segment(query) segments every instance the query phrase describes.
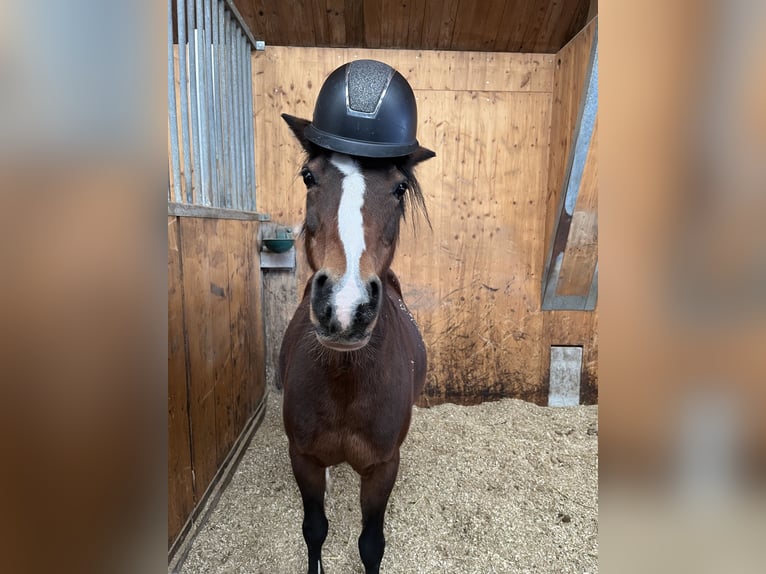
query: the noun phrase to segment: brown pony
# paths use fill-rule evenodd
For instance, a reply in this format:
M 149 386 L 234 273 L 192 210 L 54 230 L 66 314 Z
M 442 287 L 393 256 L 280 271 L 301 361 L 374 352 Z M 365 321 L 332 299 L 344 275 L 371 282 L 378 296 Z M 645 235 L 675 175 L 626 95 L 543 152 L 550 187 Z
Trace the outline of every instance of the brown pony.
M 316 146 L 302 135 L 309 121 L 282 114 L 308 155 L 300 173 L 307 188 L 306 217 L 303 232 L 307 259 L 313 273 L 306 286 L 302 300 L 285 333 L 279 360 L 280 380 L 284 390 L 283 415 L 293 472 L 301 494 L 304 508 L 303 533 L 308 549 L 308 573 L 322 573 L 321 548 L 329 529 L 324 507 L 327 468 L 346 461 L 361 477 L 362 532 L 357 542 L 366 574 L 379 572 L 385 545 L 383 529 L 384 515 L 399 467 L 399 449 L 408 431 L 413 404 L 423 388 L 426 371 L 426 350 L 414 320 L 403 301 L 400 283 L 390 268 L 407 202 L 426 209 L 412 168 L 436 154 L 422 147 L 406 157 L 373 160 L 340 154 Z

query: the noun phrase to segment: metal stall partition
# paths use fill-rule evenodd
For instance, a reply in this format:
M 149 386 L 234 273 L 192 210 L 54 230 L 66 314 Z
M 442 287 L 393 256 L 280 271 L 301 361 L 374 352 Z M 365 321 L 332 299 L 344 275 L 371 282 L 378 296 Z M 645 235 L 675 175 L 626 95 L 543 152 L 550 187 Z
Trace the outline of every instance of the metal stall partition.
M 169 172 L 168 201 L 172 203 L 249 211 L 254 211 L 256 206 L 254 123 L 250 55 L 257 45 L 231 0 L 168 0 L 168 94 Z

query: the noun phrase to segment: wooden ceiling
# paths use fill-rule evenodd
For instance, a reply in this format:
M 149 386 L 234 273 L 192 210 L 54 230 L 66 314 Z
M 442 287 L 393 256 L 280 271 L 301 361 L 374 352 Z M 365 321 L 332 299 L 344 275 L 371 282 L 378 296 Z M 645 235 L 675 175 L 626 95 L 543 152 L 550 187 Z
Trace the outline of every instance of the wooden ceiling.
M 267 45 L 369 48 L 385 48 L 545 53 L 556 53 L 583 27 L 595 8 L 595 0 L 234 0 L 256 39 L 265 41 Z

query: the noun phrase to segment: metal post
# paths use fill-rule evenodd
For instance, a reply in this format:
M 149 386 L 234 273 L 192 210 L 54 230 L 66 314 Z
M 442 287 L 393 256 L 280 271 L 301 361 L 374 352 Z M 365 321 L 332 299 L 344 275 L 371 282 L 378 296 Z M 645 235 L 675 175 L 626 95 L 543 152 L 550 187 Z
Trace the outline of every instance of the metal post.
M 183 166 L 185 189 L 185 198 L 187 203 L 192 203 L 192 194 L 191 171 L 192 167 L 190 155 L 190 145 L 188 95 L 187 88 L 186 27 L 185 0 L 177 0 L 178 43 L 179 51 L 179 79 L 181 114 L 181 134 L 183 149 Z
M 212 40 L 211 64 L 212 68 L 212 96 L 213 114 L 214 120 L 213 125 L 216 153 L 215 158 L 214 173 L 215 181 L 213 193 L 213 205 L 217 207 L 224 207 L 222 196 L 222 180 L 223 176 L 222 167 L 222 139 L 220 105 L 220 70 L 219 66 L 220 38 L 218 24 L 218 12 L 219 0 L 213 0 L 211 8 Z
M 231 157 L 229 145 L 230 138 L 228 104 L 228 68 L 226 61 L 228 51 L 227 30 L 225 22 L 225 9 L 223 5 L 219 0 L 219 33 L 220 41 L 219 66 L 221 71 L 219 84 L 220 100 L 221 118 L 223 173 L 222 181 L 224 202 L 225 207 L 232 208 L 231 193 L 231 180 L 230 173 Z
M 240 31 L 237 35 L 239 46 L 239 76 L 241 80 L 239 84 L 239 100 L 240 112 L 242 115 L 242 147 L 241 151 L 242 155 L 242 209 L 247 209 L 249 204 L 250 190 L 250 172 L 248 168 L 247 153 L 247 102 L 245 97 L 247 82 L 245 75 L 245 53 L 247 47 L 244 34 Z
M 199 122 L 197 90 L 197 61 L 196 46 L 195 13 L 191 0 L 187 6 L 187 24 L 189 47 L 189 65 L 190 87 L 191 113 L 190 129 L 192 137 L 193 153 L 193 185 L 190 204 L 199 202 L 201 192 L 200 187 L 201 174 L 200 176 L 201 156 L 199 132 L 200 131 Z
M 237 71 L 238 82 L 236 87 L 237 91 L 239 120 L 238 137 L 239 148 L 238 148 L 240 179 L 242 184 L 240 209 L 245 209 L 247 197 L 247 187 L 248 183 L 246 179 L 244 145 L 245 140 L 244 135 L 244 99 L 242 91 L 244 80 L 242 69 L 242 42 L 239 30 L 237 30 L 235 41 L 237 47 L 235 64 Z
M 234 26 L 231 26 L 230 35 L 231 46 L 230 59 L 230 64 L 232 72 L 232 78 L 231 82 L 232 92 L 233 126 L 233 131 L 232 136 L 234 149 L 233 158 L 234 156 L 233 174 L 235 183 L 234 188 L 236 200 L 235 201 L 235 209 L 241 209 L 242 186 L 240 176 L 240 163 L 239 146 L 241 130 L 239 113 L 240 109 L 238 88 L 239 82 L 239 76 L 236 65 L 237 57 L 237 52 L 236 31 Z
M 211 0 L 204 0 L 205 44 L 205 71 L 204 75 L 207 125 L 207 131 L 209 155 L 208 190 L 208 205 L 216 206 L 217 171 L 217 155 L 216 136 L 217 124 L 214 111 L 213 80 L 213 38 Z
M 226 132 L 228 147 L 228 164 L 227 177 L 229 182 L 228 191 L 231 207 L 236 209 L 237 205 L 236 174 L 236 163 L 234 141 L 235 133 L 233 91 L 232 87 L 233 81 L 233 73 L 231 64 L 231 60 L 233 48 L 232 43 L 232 24 L 230 14 L 226 10 L 225 19 L 225 27 L 226 47 L 225 58 L 226 80 L 225 88 L 226 92 L 226 101 L 227 117 Z
M 168 126 L 170 132 L 170 169 L 173 183 L 168 190 L 168 201 L 254 211 L 256 185 L 251 46 L 252 40 L 227 0 L 175 0 L 178 26 L 178 60 L 179 70 L 176 75 L 173 37 L 173 0 L 168 0 Z
M 248 158 L 248 168 L 250 173 L 251 187 L 249 191 L 250 209 L 256 211 L 256 179 L 255 162 L 254 119 L 253 115 L 254 111 L 253 97 L 252 54 L 250 46 L 246 44 L 246 63 L 247 97 L 246 107 L 248 120 L 248 128 L 247 135 L 249 147 Z
M 209 128 L 206 92 L 206 64 L 207 42 L 204 24 L 204 9 L 202 0 L 196 0 L 197 30 L 197 58 L 198 62 L 197 75 L 197 91 L 199 99 L 198 106 L 200 132 L 201 164 L 201 178 L 202 184 L 201 188 L 200 201 L 201 205 L 209 205 L 209 194 L 211 185 L 210 166 Z
M 251 146 L 252 140 L 251 130 L 252 110 L 252 100 L 250 93 L 251 76 L 249 72 L 249 68 L 250 46 L 244 33 L 242 39 L 242 71 L 244 80 L 243 85 L 243 96 L 244 130 L 243 134 L 245 142 L 244 150 L 245 154 L 245 168 L 247 184 L 245 209 L 253 210 L 253 203 L 252 199 L 254 186 L 254 182 L 251 168 L 253 163 Z
M 180 201 L 181 191 L 181 185 L 178 131 L 178 127 L 176 103 L 173 44 L 173 37 L 172 0 L 168 0 L 168 102 L 169 124 L 171 147 L 171 157 L 173 180 L 173 197 L 176 202 Z

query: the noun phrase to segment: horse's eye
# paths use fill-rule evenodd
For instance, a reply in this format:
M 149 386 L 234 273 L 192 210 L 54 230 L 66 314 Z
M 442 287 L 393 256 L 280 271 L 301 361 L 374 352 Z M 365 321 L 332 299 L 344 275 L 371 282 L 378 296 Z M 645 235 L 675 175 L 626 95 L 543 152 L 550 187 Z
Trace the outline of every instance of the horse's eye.
M 316 181 L 312 172 L 305 167 L 300 173 L 307 188 L 308 188 L 316 184 Z
M 394 194 L 397 199 L 401 200 L 408 190 L 409 186 L 407 182 L 401 182 L 396 186 L 394 190 Z

